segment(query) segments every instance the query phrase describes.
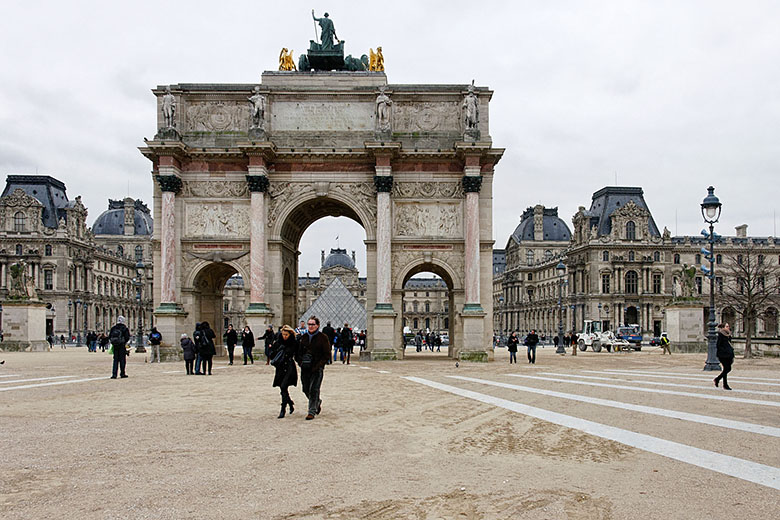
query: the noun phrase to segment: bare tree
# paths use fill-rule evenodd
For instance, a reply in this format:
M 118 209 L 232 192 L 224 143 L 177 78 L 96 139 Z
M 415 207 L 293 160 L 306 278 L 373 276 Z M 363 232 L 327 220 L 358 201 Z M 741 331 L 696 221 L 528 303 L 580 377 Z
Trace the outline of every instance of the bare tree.
M 745 358 L 752 358 L 751 341 L 756 331 L 756 324 L 759 317 L 766 316 L 768 308 L 780 302 L 780 267 L 774 261 L 774 255 L 767 258 L 760 248 L 749 239 L 740 247 L 730 252 L 725 267 L 721 268 L 722 282 L 716 284 L 716 295 L 722 310 L 730 306 L 742 319 L 745 331 Z

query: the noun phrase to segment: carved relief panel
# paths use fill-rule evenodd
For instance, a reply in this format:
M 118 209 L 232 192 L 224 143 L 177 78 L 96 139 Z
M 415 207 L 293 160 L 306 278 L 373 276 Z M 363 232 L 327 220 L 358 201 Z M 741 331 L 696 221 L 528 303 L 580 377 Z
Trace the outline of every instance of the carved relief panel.
M 190 237 L 213 237 L 248 238 L 250 233 L 248 205 L 241 205 L 229 203 L 217 203 L 213 204 L 185 204 L 186 235 Z
M 242 131 L 248 131 L 251 114 L 249 104 L 245 102 L 221 101 L 213 102 L 189 102 L 185 112 L 184 131 L 201 132 Z
M 458 102 L 397 102 L 394 106 L 393 116 L 394 124 L 394 130 L 398 132 L 459 132 L 461 124 L 459 120 L 460 114 L 460 108 Z
M 182 183 L 181 196 L 186 197 L 225 198 L 248 198 L 250 194 L 246 181 L 185 181 Z
M 462 211 L 460 202 L 453 203 L 435 202 L 428 203 L 412 202 L 394 202 L 394 234 L 398 237 L 439 237 L 454 238 L 462 236 Z

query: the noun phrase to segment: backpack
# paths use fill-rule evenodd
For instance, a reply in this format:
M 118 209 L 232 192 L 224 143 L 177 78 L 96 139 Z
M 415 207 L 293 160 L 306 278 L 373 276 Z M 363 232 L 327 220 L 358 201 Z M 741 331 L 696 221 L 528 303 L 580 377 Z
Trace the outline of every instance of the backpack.
M 112 346 L 124 346 L 124 339 L 121 328 L 117 326 L 113 326 L 111 330 L 109 336 L 109 341 Z
M 149 338 L 150 342 L 154 344 L 158 344 L 160 343 L 162 338 L 161 333 L 157 332 L 153 332 L 155 333 L 150 334 Z

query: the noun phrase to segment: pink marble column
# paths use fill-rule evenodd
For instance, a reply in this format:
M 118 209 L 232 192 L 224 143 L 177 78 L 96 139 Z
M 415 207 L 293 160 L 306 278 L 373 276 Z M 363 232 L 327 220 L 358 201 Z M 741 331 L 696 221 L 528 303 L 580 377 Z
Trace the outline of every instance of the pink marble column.
M 266 240 L 265 196 L 269 183 L 264 162 L 260 158 L 253 158 L 249 168 L 250 174 L 246 176 L 247 181 L 251 195 L 250 202 L 251 221 L 250 240 L 250 301 L 249 310 L 256 311 L 264 311 L 268 309 L 265 303 L 265 262 Z
M 162 193 L 161 216 L 161 258 L 160 275 L 161 285 L 161 305 L 176 303 L 176 282 L 175 278 L 176 268 L 176 261 L 175 257 L 176 251 L 175 202 L 176 194 L 181 188 L 181 179 L 175 175 L 158 175 L 157 179 L 160 185 Z
M 377 229 L 376 233 L 377 249 L 376 270 L 377 292 L 376 309 L 392 309 L 391 290 L 391 214 L 390 197 L 393 181 L 389 159 L 379 161 L 376 170 L 375 184 L 377 191 Z
M 250 303 L 261 303 L 265 301 L 265 212 L 264 198 L 265 193 L 260 191 L 253 191 L 251 194 L 251 207 L 250 266 L 251 285 L 250 290 Z
M 479 172 L 479 166 L 474 166 L 467 163 L 463 180 L 463 185 L 466 196 L 464 221 L 465 229 L 465 306 L 473 308 L 480 308 L 480 265 L 479 258 L 480 252 L 479 199 L 479 191 L 481 187 L 482 178 Z

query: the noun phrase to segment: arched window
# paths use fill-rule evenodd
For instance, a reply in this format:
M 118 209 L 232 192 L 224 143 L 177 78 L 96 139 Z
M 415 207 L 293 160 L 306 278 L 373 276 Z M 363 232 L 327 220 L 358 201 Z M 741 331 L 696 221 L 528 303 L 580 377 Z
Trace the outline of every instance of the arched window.
M 695 257 L 695 264 L 698 265 L 701 263 L 701 256 L 700 254 L 696 254 Z
M 26 225 L 26 216 L 23 212 L 19 211 L 14 214 L 14 231 L 19 232 L 24 232 Z
M 551 250 L 545 250 L 544 255 L 545 260 L 547 260 L 551 259 L 553 255 Z
M 15 251 L 17 256 L 21 256 L 23 253 L 23 249 L 21 244 L 17 244 L 15 247 Z
M 635 261 L 635 253 L 632 251 L 631 250 L 628 254 L 628 260 L 631 262 Z
M 680 264 L 680 254 L 676 253 L 675 253 L 673 257 L 673 260 L 674 264 Z
M 657 262 L 660 261 L 660 253 L 659 251 L 655 251 L 653 255 L 653 260 Z
M 629 240 L 635 240 L 636 238 L 636 226 L 634 222 L 629 220 L 626 224 L 626 239 Z
M 45 248 L 45 256 L 52 256 L 53 252 L 52 246 L 50 245 L 46 245 Z
M 722 264 L 722 256 L 723 255 L 720 254 L 716 255 L 716 264 Z
M 137 262 L 142 261 L 143 257 L 143 248 L 141 245 L 137 245 L 136 247 L 135 245 L 135 261 Z
M 430 304 L 431 303 L 427 302 L 425 304 L 425 312 L 430 312 Z
M 528 249 L 526 253 L 526 260 L 528 265 L 532 265 L 534 261 L 534 254 L 533 250 Z
M 121 257 L 125 256 L 124 255 L 123 245 L 118 245 L 117 248 L 117 255 Z
M 603 251 L 602 254 L 602 261 L 609 261 L 609 251 Z
M 625 279 L 625 292 L 628 294 L 638 294 L 638 276 L 636 272 L 632 270 L 626 272 Z

